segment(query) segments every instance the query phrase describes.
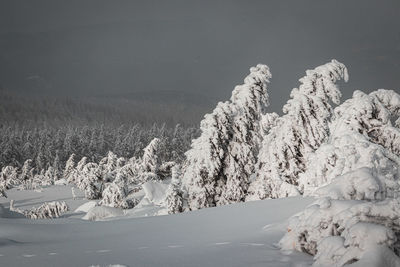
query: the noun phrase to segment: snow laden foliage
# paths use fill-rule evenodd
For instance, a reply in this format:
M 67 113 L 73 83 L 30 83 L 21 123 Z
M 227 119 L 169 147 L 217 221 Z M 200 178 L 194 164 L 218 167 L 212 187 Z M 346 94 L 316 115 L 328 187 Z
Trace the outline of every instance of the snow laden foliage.
M 68 205 L 64 202 L 52 201 L 54 202 L 47 202 L 36 208 L 32 208 L 27 210 L 21 210 L 17 208 L 14 207 L 14 202 L 15 201 L 11 200 L 10 205 L 10 210 L 13 211 L 23 214 L 26 217 L 30 219 L 46 219 L 57 218 L 61 216 L 61 215 L 69 210 Z
M 291 218 L 286 235 L 280 242 L 280 246 L 284 249 L 294 249 L 308 253 L 315 256 L 315 266 L 342 266 L 359 261 L 366 255 L 373 251 L 379 251 L 379 247 L 383 246 L 399 255 L 400 243 L 398 239 L 400 232 L 400 200 L 388 198 L 384 200 L 376 201 L 342 200 L 337 200 L 326 197 L 320 199 L 304 211 Z M 399 264 L 400 259 L 393 255 L 393 261 Z M 394 264 L 384 266 L 399 266 Z M 380 258 L 379 254 L 375 255 Z M 375 266 L 383 266 L 379 264 Z
M 160 147 L 160 139 L 156 138 L 155 138 L 145 147 L 144 152 L 142 159 L 141 166 L 141 173 L 143 182 L 145 182 L 156 179 L 156 175 L 158 171 L 160 163 L 158 159 L 158 155 L 157 154 Z
M 235 202 L 244 201 L 249 185 L 249 175 L 253 173 L 260 141 L 260 117 L 268 103 L 267 86 L 271 77 L 269 67 L 260 64 L 250 69 L 250 73 L 244 80 L 244 84 L 234 87 L 230 101 L 220 102 L 211 114 L 206 114 L 200 125 L 201 136 L 193 141 L 191 149 L 186 154 L 186 158 L 183 185 L 188 193 L 188 204 L 192 210 Z
M 165 203 L 169 214 L 173 214 L 182 212 L 183 210 L 183 192 L 181 189 L 181 179 L 180 181 L 181 173 L 180 167 L 179 165 L 175 165 L 172 169 L 172 177 L 171 182 L 166 192 L 166 196 Z
M 393 91 L 380 89 L 368 95 L 360 91 L 355 91 L 352 98 L 346 101 L 341 105 L 335 109 L 335 119 L 331 126 L 331 135 L 329 141 L 321 146 L 315 153 L 309 154 L 307 171 L 299 176 L 299 183 L 302 192 L 307 195 L 312 194 L 315 189 L 329 183 L 336 177 L 346 173 L 364 167 L 372 168 L 376 175 L 383 177 L 389 181 L 398 181 L 400 177 L 399 169 L 400 169 L 399 153 L 400 139 L 400 130 L 392 123 L 399 119 L 400 101 L 400 96 Z
M 398 152 L 398 125 L 393 122 L 398 121 L 400 103 L 398 94 L 393 91 L 380 89 L 367 95 L 357 90 L 351 98 L 335 109 L 336 118 L 331 125 L 331 135 L 329 141 L 308 157 L 308 170 L 300 176 L 299 183 L 304 194 L 320 197 L 316 203 L 291 219 L 287 233 L 281 241 L 282 248 L 300 250 L 315 256 L 315 266 L 341 266 L 358 262 L 360 266 L 371 258 L 380 259 L 375 265 L 368 264 L 372 266 L 382 266 L 383 262 L 388 266 L 400 266 L 400 260 L 396 255 L 400 255 L 400 194 L 400 158 Z
M 330 103 L 339 104 L 341 94 L 336 82 L 343 79 L 347 82 L 348 76 L 346 67 L 341 63 L 333 59 L 332 61 L 313 70 L 306 71 L 306 76 L 300 79 L 300 84 L 299 88 L 294 88 L 291 93 L 291 98 L 283 108 L 285 115 L 281 117 L 270 120 L 267 117 L 267 122 L 271 121 L 274 123 L 269 123 L 272 127 L 264 138 L 258 159 L 256 175 L 256 180 L 252 183 L 249 194 L 248 200 L 283 197 L 300 194 L 297 189 L 298 181 L 298 175 L 306 170 L 306 165 L 305 159 L 306 155 L 316 150 L 329 137 L 329 130 L 328 126 L 333 114 L 333 110 Z
M 105 206 L 127 209 L 132 208 L 138 203 L 133 199 L 127 199 L 128 193 L 129 193 L 128 189 L 126 185 L 114 182 L 113 182 L 106 185 L 105 188 L 102 193 L 102 198 L 99 204 Z

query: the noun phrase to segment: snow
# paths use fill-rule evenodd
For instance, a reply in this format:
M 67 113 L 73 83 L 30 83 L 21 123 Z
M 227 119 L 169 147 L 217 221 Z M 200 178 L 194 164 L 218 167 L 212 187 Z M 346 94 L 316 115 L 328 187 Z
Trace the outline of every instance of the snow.
M 89 209 L 87 213 L 82 219 L 86 220 L 97 221 L 103 220 L 124 215 L 124 213 L 121 209 L 112 207 L 102 206 L 95 206 L 90 209 Z
M 145 194 L 144 198 L 145 198 L 151 203 L 153 203 L 157 205 L 163 204 L 165 200 L 165 193 L 168 187 L 168 183 L 165 183 L 153 181 L 145 182 L 142 186 L 143 189 Z
M 97 201 L 89 201 L 81 205 L 77 208 L 76 207 L 75 212 L 84 212 L 86 213 L 91 209 L 97 205 Z
M 313 201 L 311 198 L 296 197 L 283 199 L 258 201 L 236 204 L 175 215 L 139 218 L 122 217 L 123 219 L 99 222 L 85 221 L 73 216 L 65 216 L 61 219 L 47 220 L 9 219 L 0 217 L 1 266 L 106 266 L 118 264 L 128 266 L 169 266 L 173 267 L 210 266 L 263 266 L 288 266 L 293 263 L 293 266 L 310 266 L 313 258 L 300 252 L 288 252 L 279 250 L 276 244 L 285 231 L 284 223 L 287 218 L 303 209 Z M 68 185 L 64 188 L 55 186 L 44 189 L 44 193 L 56 196 L 54 189 L 59 192 L 58 197 L 64 198 L 67 191 L 70 195 L 65 200 L 74 210 L 84 202 L 80 200 L 73 200 Z M 17 192 L 11 190 L 10 194 L 20 206 L 33 206 L 37 200 L 36 198 L 16 199 Z M 38 198 L 47 199 L 50 197 L 36 192 Z

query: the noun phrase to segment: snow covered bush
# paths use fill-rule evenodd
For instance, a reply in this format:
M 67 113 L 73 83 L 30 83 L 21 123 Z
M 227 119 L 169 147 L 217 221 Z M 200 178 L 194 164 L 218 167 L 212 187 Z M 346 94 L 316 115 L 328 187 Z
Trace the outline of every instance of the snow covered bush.
M 329 123 L 333 115 L 333 110 L 330 103 L 339 104 L 341 94 L 336 83 L 341 79 L 348 80 L 348 75 L 346 67 L 341 63 L 333 59 L 332 61 L 313 70 L 307 70 L 305 76 L 299 80 L 301 84 L 298 88 L 294 88 L 291 93 L 291 98 L 283 108 L 285 115 L 277 119 L 274 126 L 264 138 L 258 160 L 256 174 L 256 179 L 252 184 L 249 190 L 249 195 L 248 200 L 284 197 L 299 194 L 297 187 L 298 183 L 298 175 L 306 170 L 306 158 L 308 154 L 313 152 L 324 142 L 329 138 Z
M 260 118 L 268 104 L 267 86 L 271 77 L 269 69 L 266 65 L 260 64 L 250 69 L 250 73 L 244 80 L 244 84 L 234 87 L 230 101 L 220 102 L 211 114 L 206 114 L 201 123 L 201 136 L 192 142 L 192 147 L 186 154 L 185 170 L 183 176 L 183 185 L 188 193 L 188 204 L 192 210 L 235 202 L 244 201 L 249 186 L 249 176 L 253 172 L 260 141 Z
M 32 208 L 28 210 L 21 210 L 17 208 L 15 208 L 13 204 L 13 199 L 10 203 L 10 210 L 13 211 L 23 214 L 26 217 L 30 219 L 45 219 L 58 218 L 64 213 L 69 210 L 68 205 L 64 202 L 52 201 L 54 202 L 47 202 L 36 208 Z
M 299 183 L 304 194 L 321 197 L 315 204 L 309 207 L 303 212 L 293 217 L 289 223 L 288 232 L 280 242 L 283 249 L 295 249 L 315 255 L 316 265 L 333 266 L 341 266 L 357 262 L 371 264 L 370 260 L 373 259 L 377 266 L 400 266 L 400 260 L 396 255 L 400 254 L 400 195 L 400 160 L 398 152 L 399 140 L 399 132 L 398 125 L 392 122 L 398 121 L 400 106 L 399 95 L 393 91 L 380 89 L 367 95 L 357 90 L 351 98 L 335 109 L 336 118 L 331 125 L 331 135 L 329 141 L 308 157 L 308 170 L 300 176 Z
M 3 186 L 5 189 L 9 189 L 16 185 L 18 185 L 20 182 L 17 168 L 12 166 L 5 166 L 7 167 L 3 167 L 0 173 L 0 182 Z
M 400 144 L 400 129 L 393 125 L 392 121 L 398 120 L 400 105 L 400 98 L 398 94 L 393 91 L 380 89 L 367 95 L 359 91 L 354 92 L 353 97 L 335 109 L 335 119 L 331 126 L 331 135 L 329 141 L 323 145 L 313 153 L 309 154 L 307 160 L 307 168 L 306 172 L 299 175 L 299 185 L 301 191 L 308 195 L 313 193 L 316 188 L 330 183 L 336 177 L 357 169 L 364 167 L 372 168 L 377 175 L 386 177 L 388 180 L 397 181 L 400 179 L 400 161 L 398 151 Z
M 113 207 L 117 208 L 128 209 L 132 208 L 139 202 L 135 199 L 127 199 L 128 193 L 128 189 L 126 185 L 122 183 L 113 182 L 111 183 L 106 184 L 105 188 L 102 193 L 102 198 L 99 204 L 105 206 Z
M 400 199 L 387 199 L 378 201 L 336 200 L 326 197 L 318 200 L 304 211 L 291 218 L 286 234 L 280 242 L 280 246 L 284 249 L 294 249 L 308 253 L 315 256 L 315 265 L 332 266 L 342 266 L 358 261 L 370 252 L 378 250 L 382 246 L 394 251 L 398 256 L 400 251 L 400 240 L 397 239 L 400 234 Z M 399 264 L 400 260 L 396 257 L 392 258 Z

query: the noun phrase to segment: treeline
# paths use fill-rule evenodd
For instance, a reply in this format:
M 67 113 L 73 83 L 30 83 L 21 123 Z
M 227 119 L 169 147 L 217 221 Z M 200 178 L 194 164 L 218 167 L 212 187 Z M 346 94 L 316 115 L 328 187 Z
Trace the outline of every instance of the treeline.
M 83 96 L 79 97 L 47 96 L 25 93 L 13 92 L 0 88 L 0 124 L 13 126 L 23 124 L 24 126 L 35 127 L 49 126 L 56 127 L 63 127 L 66 125 L 81 127 L 87 125 L 97 125 L 102 124 L 114 127 L 136 123 L 146 126 L 150 126 L 154 123 L 161 124 L 165 123 L 168 127 L 173 127 L 178 123 L 184 126 L 190 126 L 196 124 L 200 121 L 202 115 L 214 105 L 210 100 L 202 98 L 196 95 L 184 94 L 181 92 L 170 91 L 166 92 L 144 92 L 123 96 Z
M 159 138 L 160 142 L 159 156 L 162 161 L 168 161 L 172 160 L 178 162 L 182 160 L 184 156 L 184 152 L 190 147 L 191 140 L 197 136 L 199 130 L 195 127 L 184 127 L 178 124 L 174 127 L 170 127 L 165 124 L 154 124 L 150 126 L 144 126 L 140 124 L 124 125 L 117 127 L 113 127 L 109 125 L 96 125 L 79 127 L 69 126 L 55 127 L 44 125 L 37 127 L 33 127 L 16 124 L 12 126 L 5 124 L 0 126 L 0 169 L 7 166 L 21 167 L 27 159 L 32 159 L 32 163 L 37 172 L 48 169 L 49 166 L 53 166 L 55 161 L 63 167 L 71 154 L 75 154 L 76 158 L 87 157 L 88 161 L 97 162 L 105 156 L 111 151 L 120 157 L 141 157 L 144 148 L 155 138 Z

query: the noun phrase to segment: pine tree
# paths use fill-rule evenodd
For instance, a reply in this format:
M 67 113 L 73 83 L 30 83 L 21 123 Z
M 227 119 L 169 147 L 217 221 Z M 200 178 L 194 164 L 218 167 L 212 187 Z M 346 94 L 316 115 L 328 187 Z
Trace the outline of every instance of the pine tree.
M 75 154 L 71 154 L 66 163 L 65 166 L 63 174 L 63 177 L 69 181 L 72 181 L 72 175 L 74 171 L 75 167 L 75 158 L 76 158 Z
M 243 201 L 246 194 L 249 182 L 249 177 L 252 172 L 258 150 L 260 127 L 259 120 L 268 102 L 267 85 L 271 76 L 268 66 L 260 64 L 250 69 L 250 73 L 245 79 L 243 85 L 237 86 L 234 90 L 230 101 L 219 103 L 212 113 L 205 116 L 201 123 L 201 136 L 192 142 L 192 147 L 186 154 L 185 169 L 183 183 L 184 187 L 188 192 L 188 203 L 191 210 L 240 201 Z
M 145 147 L 144 152 L 142 159 L 142 168 L 144 172 L 148 172 L 157 173 L 158 168 L 160 164 L 158 157 L 159 148 L 160 144 L 160 139 L 156 138 L 155 138 Z
M 21 169 L 20 179 L 21 181 L 22 182 L 33 179 L 33 171 L 34 169 L 32 165 L 33 165 L 33 161 L 30 159 L 29 159 L 25 161 Z
M 270 197 L 275 198 L 299 194 L 297 187 L 299 174 L 305 171 L 307 154 L 311 153 L 317 149 L 329 136 L 329 123 L 333 115 L 333 110 L 330 103 L 339 104 L 341 94 L 336 82 L 341 79 L 348 80 L 347 68 L 341 63 L 333 59 L 332 61 L 313 70 L 306 71 L 306 76 L 300 79 L 300 84 L 299 88 L 294 88 L 291 93 L 291 98 L 283 108 L 285 115 L 278 119 L 275 126 L 271 129 L 268 135 L 264 138 L 257 165 L 256 178 L 251 187 L 248 199 L 262 199 Z
M 169 214 L 173 214 L 182 212 L 183 210 L 183 193 L 181 189 L 181 175 L 180 166 L 176 165 L 172 168 L 172 177 L 171 182 L 166 192 L 166 204 L 168 211 Z
M 61 165 L 59 155 L 58 149 L 56 152 L 56 155 L 53 162 L 52 167 L 54 170 L 54 179 L 57 180 L 61 178 Z

